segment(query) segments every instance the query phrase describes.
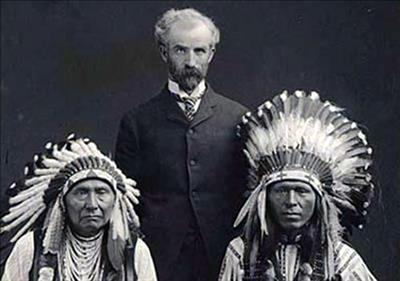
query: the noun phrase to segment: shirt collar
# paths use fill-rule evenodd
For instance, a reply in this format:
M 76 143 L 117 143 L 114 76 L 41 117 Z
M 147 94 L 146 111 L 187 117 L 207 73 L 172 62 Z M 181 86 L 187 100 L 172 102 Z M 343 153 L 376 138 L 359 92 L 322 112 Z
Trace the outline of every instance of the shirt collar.
M 204 78 L 201 82 L 200 82 L 190 95 L 189 95 L 179 87 L 178 83 L 175 82 L 170 79 L 168 79 L 168 87 L 169 91 L 182 97 L 189 97 L 196 98 L 201 97 L 205 90 L 206 90 L 206 86 Z

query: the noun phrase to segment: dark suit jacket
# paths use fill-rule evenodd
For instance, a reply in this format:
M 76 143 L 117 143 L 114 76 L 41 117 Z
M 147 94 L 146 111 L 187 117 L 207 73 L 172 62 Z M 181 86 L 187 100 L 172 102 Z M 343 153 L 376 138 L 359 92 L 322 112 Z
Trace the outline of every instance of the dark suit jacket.
M 233 222 L 243 201 L 242 195 L 245 189 L 245 163 L 240 142 L 235 133 L 235 127 L 247 109 L 241 105 L 216 93 L 208 86 L 197 113 L 192 122 L 188 122 L 183 112 L 166 88 L 159 95 L 125 115 L 121 122 L 116 147 L 116 161 L 120 168 L 130 177 L 136 180 L 141 191 L 141 204 L 138 210 L 145 239 L 151 250 L 160 280 L 168 280 L 168 276 L 183 265 L 174 265 L 190 223 L 195 219 L 205 243 L 207 253 L 215 281 L 227 245 L 233 236 Z

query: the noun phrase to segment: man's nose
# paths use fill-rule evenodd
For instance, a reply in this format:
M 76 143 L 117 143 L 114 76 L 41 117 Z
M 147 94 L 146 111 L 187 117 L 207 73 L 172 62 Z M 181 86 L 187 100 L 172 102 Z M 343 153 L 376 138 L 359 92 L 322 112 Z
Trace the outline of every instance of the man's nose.
M 96 209 L 98 206 L 98 201 L 97 197 L 95 193 L 89 193 L 89 194 L 86 200 L 86 208 L 91 209 Z
M 194 51 L 188 51 L 187 53 L 186 62 L 185 60 L 186 66 L 192 67 L 195 67 L 196 65 L 196 59 Z
M 286 203 L 288 206 L 292 206 L 297 204 L 297 200 L 295 191 L 293 190 L 289 190 L 287 194 Z

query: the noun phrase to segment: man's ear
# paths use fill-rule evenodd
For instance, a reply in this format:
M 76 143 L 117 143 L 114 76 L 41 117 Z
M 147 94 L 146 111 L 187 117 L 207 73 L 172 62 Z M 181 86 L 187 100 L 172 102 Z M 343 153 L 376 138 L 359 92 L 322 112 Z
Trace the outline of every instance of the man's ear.
M 208 59 L 208 63 L 210 63 L 212 60 L 216 51 L 216 48 L 215 47 L 211 47 L 211 50 L 210 55 Z
M 160 54 L 162 58 L 163 61 L 166 62 L 167 62 L 168 55 L 167 48 L 164 44 L 160 44 L 159 47 Z

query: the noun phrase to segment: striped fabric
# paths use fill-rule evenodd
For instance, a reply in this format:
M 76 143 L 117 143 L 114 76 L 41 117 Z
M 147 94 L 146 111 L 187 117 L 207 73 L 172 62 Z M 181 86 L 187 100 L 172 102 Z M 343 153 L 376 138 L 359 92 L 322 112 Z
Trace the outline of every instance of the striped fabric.
M 190 95 L 183 91 L 177 83 L 169 79 L 168 80 L 168 87 L 169 91 L 176 100 L 179 106 L 185 114 L 188 120 L 192 121 L 199 107 L 201 99 L 205 93 L 206 89 L 206 85 L 204 79 L 200 82 Z
M 376 280 L 362 259 L 355 250 L 343 242 L 339 242 L 335 247 L 336 257 L 335 261 L 336 273 L 340 275 L 343 281 L 376 281 Z M 232 240 L 228 247 L 221 267 L 221 271 L 219 277 L 219 281 L 243 281 L 244 274 L 243 263 L 243 256 L 244 246 L 241 238 L 237 238 Z M 293 281 L 298 272 L 296 268 L 296 273 L 283 274 L 287 276 L 285 281 Z M 283 248 L 281 247 L 277 250 L 282 252 L 282 249 L 286 249 L 290 250 L 285 255 L 287 259 L 293 252 L 294 247 L 287 247 Z M 284 264 L 296 264 L 288 260 Z M 290 260 L 294 260 L 292 256 Z
M 335 249 L 337 254 L 336 259 L 336 264 L 337 268 L 336 269 L 337 273 L 339 273 L 343 280 L 359 281 L 372 281 L 376 280 L 367 267 L 358 253 L 351 247 L 344 243 L 339 243 Z
M 185 108 L 184 109 L 185 114 L 188 120 L 191 121 L 192 121 L 196 112 L 196 108 L 195 106 L 199 99 L 200 100 L 202 96 L 203 95 L 197 96 L 199 97 L 183 96 L 173 93 L 173 95 L 177 101 L 183 103 Z

